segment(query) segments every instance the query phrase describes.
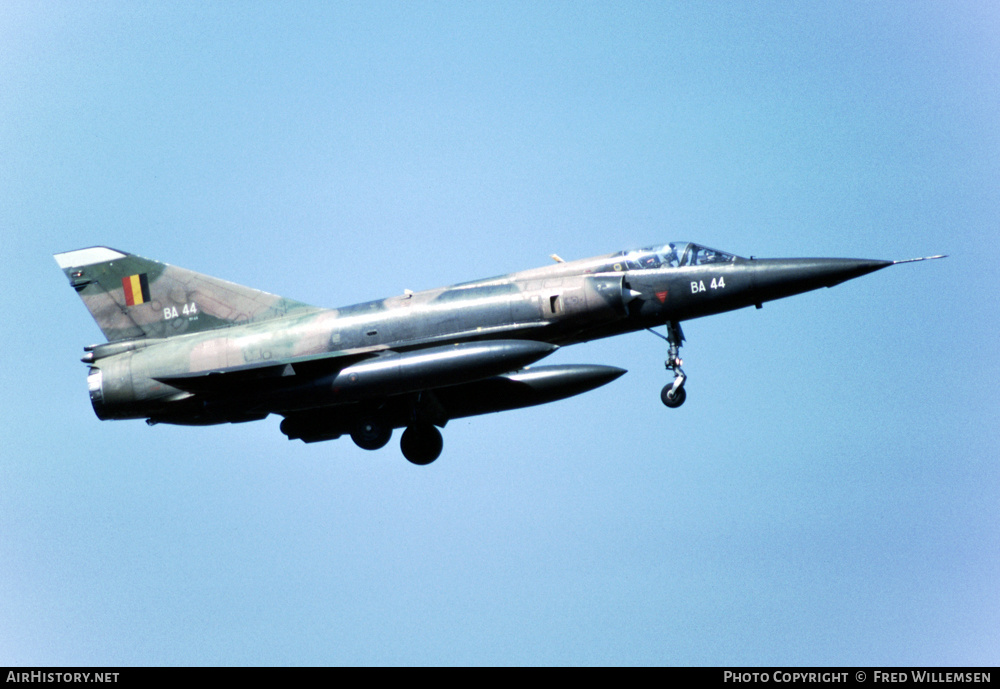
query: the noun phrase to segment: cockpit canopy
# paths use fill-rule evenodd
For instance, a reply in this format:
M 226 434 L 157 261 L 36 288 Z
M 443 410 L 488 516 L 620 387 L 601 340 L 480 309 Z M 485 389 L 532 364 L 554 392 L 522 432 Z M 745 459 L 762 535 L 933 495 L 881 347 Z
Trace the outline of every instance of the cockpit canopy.
M 729 263 L 735 261 L 737 256 L 693 243 L 679 242 L 672 242 L 665 245 L 620 252 L 629 270 L 638 270 L 703 265 L 719 263 Z

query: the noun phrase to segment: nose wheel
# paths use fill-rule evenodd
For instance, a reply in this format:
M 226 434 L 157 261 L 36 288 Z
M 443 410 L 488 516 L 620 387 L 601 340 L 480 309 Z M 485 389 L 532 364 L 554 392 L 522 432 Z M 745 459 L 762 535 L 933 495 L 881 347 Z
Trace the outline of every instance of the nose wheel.
M 674 380 L 662 388 L 660 396 L 663 404 L 670 408 L 680 407 L 686 399 L 686 392 L 684 386 L 687 377 L 681 366 L 683 362 L 679 355 L 679 351 L 684 338 L 679 322 L 670 320 L 666 325 L 667 333 L 666 337 L 652 330 L 649 330 L 669 343 L 668 357 L 665 363 L 665 368 L 674 373 Z
M 670 408 L 676 408 L 682 405 L 686 399 L 686 390 L 682 387 L 674 389 L 673 384 L 668 384 L 663 387 L 660 394 L 662 403 Z

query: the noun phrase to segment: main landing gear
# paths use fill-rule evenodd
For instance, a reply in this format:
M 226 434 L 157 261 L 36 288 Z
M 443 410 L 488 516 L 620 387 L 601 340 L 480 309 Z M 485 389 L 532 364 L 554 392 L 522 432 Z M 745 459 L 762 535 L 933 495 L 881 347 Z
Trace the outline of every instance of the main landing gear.
M 351 432 L 351 439 L 361 448 L 367 450 L 376 450 L 385 446 L 390 440 L 392 433 L 392 427 L 381 423 L 377 419 L 371 418 L 364 418 L 359 421 Z
M 376 450 L 385 446 L 390 440 L 394 427 L 406 426 L 399 443 L 402 453 L 407 460 L 416 465 L 428 465 L 439 457 L 443 448 L 443 438 L 437 426 L 443 427 L 448 419 L 446 411 L 431 391 L 414 395 L 408 399 L 399 399 L 394 403 L 359 414 L 350 426 L 350 435 L 355 444 L 366 450 Z
M 413 464 L 420 465 L 430 464 L 440 456 L 443 446 L 443 440 L 440 431 L 432 424 L 418 422 L 406 428 L 402 435 L 400 445 L 404 457 Z M 374 419 L 364 419 L 358 422 L 351 434 L 352 440 L 361 448 L 367 450 L 376 450 L 385 446 L 391 438 L 392 428 Z
M 418 465 L 427 465 L 437 459 L 441 453 L 443 446 L 442 435 L 434 425 L 427 423 L 418 423 L 407 428 L 403 433 L 401 439 L 401 450 L 405 458 L 412 463 Z
M 685 339 L 679 323 L 675 321 L 669 321 L 666 325 L 667 333 L 666 337 L 650 329 L 651 332 L 669 343 L 668 357 L 665 363 L 665 368 L 674 373 L 674 380 L 662 388 L 660 396 L 663 404 L 670 408 L 680 407 L 686 401 L 686 392 L 684 386 L 687 377 L 681 367 L 683 362 L 679 355 L 680 346 Z

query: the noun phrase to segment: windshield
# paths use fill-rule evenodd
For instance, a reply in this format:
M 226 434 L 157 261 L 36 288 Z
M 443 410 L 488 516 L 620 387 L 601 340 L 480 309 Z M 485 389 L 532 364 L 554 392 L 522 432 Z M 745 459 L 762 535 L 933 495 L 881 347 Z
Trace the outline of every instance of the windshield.
M 624 251 L 621 254 L 629 270 L 638 270 L 688 266 L 695 266 L 716 263 L 726 263 L 734 261 L 737 256 L 692 243 L 678 242 L 673 242 L 665 245 L 634 250 Z

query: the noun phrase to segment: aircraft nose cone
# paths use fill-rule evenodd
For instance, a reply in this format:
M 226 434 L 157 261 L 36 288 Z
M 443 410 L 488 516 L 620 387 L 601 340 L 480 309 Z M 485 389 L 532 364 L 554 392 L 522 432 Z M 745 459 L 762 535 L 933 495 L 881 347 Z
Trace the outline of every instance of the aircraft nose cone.
M 754 261 L 755 267 L 753 281 L 755 294 L 759 301 L 766 301 L 801 293 L 822 287 L 830 287 L 893 265 L 892 261 L 867 259 L 815 258 L 805 259 L 762 259 Z

